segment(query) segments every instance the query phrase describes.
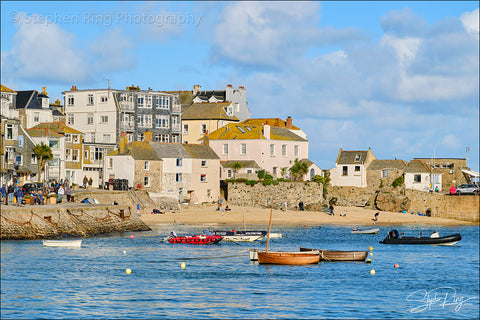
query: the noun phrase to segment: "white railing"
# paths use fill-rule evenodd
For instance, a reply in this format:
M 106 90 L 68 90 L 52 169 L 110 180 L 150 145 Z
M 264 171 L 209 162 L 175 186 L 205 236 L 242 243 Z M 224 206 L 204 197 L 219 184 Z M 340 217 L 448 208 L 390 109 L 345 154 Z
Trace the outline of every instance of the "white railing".
M 181 125 L 179 124 L 172 124 L 171 130 L 173 130 L 171 131 L 177 133 L 181 132 Z
M 134 106 L 133 102 L 124 101 L 120 101 L 119 104 L 120 109 L 123 110 L 130 111 L 134 111 Z
M 120 129 L 123 130 L 134 130 L 134 124 L 132 123 L 121 123 L 120 125 Z

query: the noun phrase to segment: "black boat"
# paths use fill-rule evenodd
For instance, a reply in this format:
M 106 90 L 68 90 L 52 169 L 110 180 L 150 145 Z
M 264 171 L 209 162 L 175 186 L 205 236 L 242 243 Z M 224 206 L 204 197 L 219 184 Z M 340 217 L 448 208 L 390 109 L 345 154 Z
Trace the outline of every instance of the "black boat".
M 387 237 L 379 242 L 385 244 L 413 244 L 436 245 L 454 245 L 461 240 L 461 234 L 456 234 L 440 237 L 439 236 L 435 237 L 410 237 L 400 236 L 397 230 L 393 230 L 388 233 Z

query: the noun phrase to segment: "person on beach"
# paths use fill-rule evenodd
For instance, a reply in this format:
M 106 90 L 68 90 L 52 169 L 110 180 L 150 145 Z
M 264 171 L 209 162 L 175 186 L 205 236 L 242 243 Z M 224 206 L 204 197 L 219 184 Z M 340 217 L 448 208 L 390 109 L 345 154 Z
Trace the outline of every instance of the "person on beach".
M 284 210 L 286 214 L 287 212 L 288 203 L 286 200 L 284 204 Z
M 8 195 L 8 202 L 12 204 L 13 206 L 14 192 L 15 191 L 13 186 L 10 184 L 7 189 Z
M 21 206 L 23 200 L 23 196 L 24 196 L 23 192 L 21 188 L 18 188 L 16 193 L 17 201 L 17 206 Z
M 7 205 L 8 204 L 6 200 L 7 198 L 7 189 L 5 184 L 3 184 L 0 190 L 1 196 L 1 200 L 2 204 L 4 201 Z
M 334 213 L 334 209 L 333 205 L 330 205 L 329 209 L 330 211 L 330 215 L 336 215 Z
M 374 216 L 375 217 L 371 219 L 375 222 L 374 223 L 375 225 L 378 220 L 379 212 L 376 212 Z
M 71 189 L 68 185 L 68 183 L 65 187 L 65 193 L 67 201 L 68 202 L 72 201 L 71 200 Z
M 65 191 L 62 185 L 60 185 L 58 189 L 58 195 L 57 200 L 58 198 L 57 202 L 62 203 L 63 197 L 65 193 Z
M 91 176 L 90 179 L 88 181 L 88 185 L 91 187 L 93 183 L 93 180 Z
M 227 204 L 225 210 L 226 211 L 231 211 L 231 210 Z
M 86 174 L 83 179 L 83 188 L 86 189 L 88 181 L 88 177 L 87 179 Z

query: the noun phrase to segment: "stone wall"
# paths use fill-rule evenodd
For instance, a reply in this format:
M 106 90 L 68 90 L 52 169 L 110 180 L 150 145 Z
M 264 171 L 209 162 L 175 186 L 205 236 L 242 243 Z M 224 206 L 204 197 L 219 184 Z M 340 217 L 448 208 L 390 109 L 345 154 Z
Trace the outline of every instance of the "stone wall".
M 328 186 L 327 189 L 326 199 L 326 203 L 330 203 L 333 198 L 335 204 L 341 206 L 351 207 L 355 206 L 360 207 L 368 207 L 373 205 L 376 194 L 376 189 L 370 188 L 352 187 L 332 186 Z
M 19 240 L 26 239 L 45 239 L 62 237 L 66 236 L 83 237 L 99 234 L 116 232 L 137 231 L 145 231 L 150 229 L 139 217 L 136 213 L 136 209 L 129 206 L 122 206 L 118 205 L 114 206 L 100 205 L 76 204 L 65 204 L 61 206 L 54 205 L 15 207 L 8 208 L 2 205 L 1 218 L 1 230 L 0 237 L 2 240 L 11 239 Z
M 298 207 L 298 203 L 302 201 L 306 207 L 313 204 L 322 204 L 324 200 L 323 197 L 323 185 L 313 182 L 281 182 L 277 185 L 273 185 L 263 186 L 262 181 L 252 186 L 240 182 L 234 183 L 228 182 L 228 202 L 233 205 L 270 208 L 272 197 L 274 202 L 273 205 L 275 209 L 284 208 L 285 201 L 287 201 L 289 210 Z

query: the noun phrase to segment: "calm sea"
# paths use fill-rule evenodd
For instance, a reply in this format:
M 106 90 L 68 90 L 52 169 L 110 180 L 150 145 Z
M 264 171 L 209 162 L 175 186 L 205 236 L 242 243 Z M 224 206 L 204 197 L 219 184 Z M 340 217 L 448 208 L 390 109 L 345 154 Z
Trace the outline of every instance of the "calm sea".
M 41 241 L 2 241 L 1 246 L 1 319 L 16 319 L 61 318 L 65 319 L 202 318 L 380 318 L 403 319 L 448 318 L 479 318 L 479 227 L 436 227 L 442 236 L 459 232 L 463 238 L 456 246 L 385 245 L 378 243 L 392 227 L 406 234 L 416 235 L 422 230 L 424 234 L 434 229 L 426 226 L 398 226 L 381 228 L 378 235 L 351 235 L 349 227 L 328 226 L 310 228 L 296 227 L 273 227 L 272 231 L 284 233 L 283 239 L 270 239 L 269 250 L 297 250 L 301 246 L 327 249 L 352 250 L 367 250 L 372 245 L 371 263 L 321 263 L 317 265 L 295 266 L 259 265 L 249 261 L 248 248 L 265 248 L 265 243 L 229 243 L 201 246 L 163 243 L 162 239 L 173 229 L 179 234 L 199 233 L 213 227 L 204 226 L 162 225 L 152 231 L 140 233 L 125 233 L 84 239 L 81 248 L 61 248 L 43 247 Z M 223 229 L 243 228 L 239 226 L 228 226 Z M 125 272 L 127 268 L 132 270 L 131 275 Z M 187 268 L 180 268 L 183 261 Z M 260 228 L 249 226 L 249 230 Z M 369 274 L 372 268 L 376 274 Z

